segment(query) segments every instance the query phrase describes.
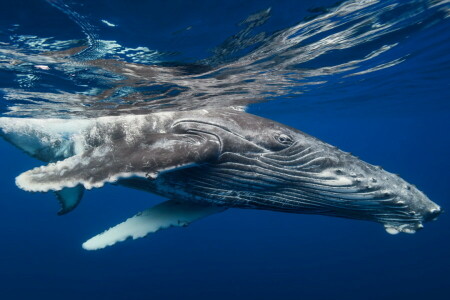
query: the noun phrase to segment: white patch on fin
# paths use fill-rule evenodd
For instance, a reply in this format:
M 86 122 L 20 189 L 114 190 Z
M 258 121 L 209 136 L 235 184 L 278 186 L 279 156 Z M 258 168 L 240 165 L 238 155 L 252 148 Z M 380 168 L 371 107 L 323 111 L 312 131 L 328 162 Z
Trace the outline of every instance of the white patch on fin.
M 101 187 L 106 183 L 112 183 L 124 178 L 136 177 L 149 178 L 154 178 L 160 173 L 175 170 L 181 167 L 192 167 L 197 163 L 217 158 L 221 145 L 215 137 L 203 136 L 196 134 L 151 134 L 129 143 L 124 139 L 115 140 L 87 150 L 81 153 L 59 161 L 24 172 L 16 178 L 16 183 L 19 188 L 32 192 L 46 192 L 50 190 L 56 191 L 81 185 L 88 189 Z
M 106 183 L 112 183 L 122 178 L 128 178 L 133 176 L 146 178 L 146 174 L 142 172 L 121 172 L 110 174 L 101 171 L 104 169 L 97 167 L 90 167 L 87 160 L 84 163 L 82 155 L 76 155 L 62 161 L 35 168 L 25 172 L 16 177 L 16 185 L 21 189 L 30 192 L 38 192 L 59 191 L 65 188 L 73 188 L 81 184 L 85 189 L 100 188 Z M 97 172 L 104 177 L 94 178 Z
M 83 243 L 82 247 L 87 250 L 98 250 L 113 245 L 118 242 L 121 242 L 129 238 L 135 239 L 145 237 L 147 234 L 171 227 L 181 227 L 186 226 L 197 220 L 212 214 L 226 210 L 224 208 L 213 206 L 207 206 L 194 203 L 180 202 L 170 200 L 159 204 L 140 213 L 94 237 Z

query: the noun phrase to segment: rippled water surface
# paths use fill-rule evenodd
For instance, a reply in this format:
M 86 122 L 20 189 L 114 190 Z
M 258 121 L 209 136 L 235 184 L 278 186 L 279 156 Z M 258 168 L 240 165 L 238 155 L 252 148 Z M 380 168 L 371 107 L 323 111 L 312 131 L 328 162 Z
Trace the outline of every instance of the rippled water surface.
M 0 12 L 0 113 L 4 116 L 26 118 L 79 118 L 205 108 L 229 107 L 254 113 L 300 129 L 374 164 L 378 164 L 414 183 L 445 210 L 450 210 L 448 193 L 450 158 L 450 1 L 444 0 L 255 1 L 124 1 L 4 0 Z M 2 158 L 0 216 L 2 243 L 0 251 L 0 299 L 379 299 L 446 299 L 450 293 L 450 221 L 446 213 L 414 235 L 387 236 L 378 224 L 343 219 L 234 209 L 201 221 L 185 229 L 169 230 L 146 239 L 125 243 L 97 252 L 85 252 L 80 246 L 85 239 L 162 200 L 153 195 L 111 185 L 87 192 L 77 210 L 63 217 L 56 216 L 57 205 L 51 193 L 24 193 L 14 185 L 14 176 L 41 164 L 2 141 L 0 148 Z
M 50 0 L 31 2 L 20 2 L 8 10 L 2 11 L 2 29 L 0 37 L 0 66 L 2 106 L 5 114 L 17 116 L 46 116 L 69 117 L 73 115 L 90 116 L 169 110 L 186 110 L 205 107 L 230 106 L 241 108 L 253 103 L 288 99 L 300 111 L 303 106 L 317 106 L 324 102 L 351 106 L 354 102 L 375 101 L 381 106 L 406 100 L 390 96 L 394 90 L 404 89 L 403 95 L 433 92 L 432 87 L 447 83 L 447 76 L 449 42 L 447 33 L 449 8 L 447 1 L 347 1 L 335 4 L 318 1 L 308 3 L 282 2 L 275 5 L 251 2 L 240 5 L 236 3 L 178 3 L 153 5 L 150 1 L 128 6 L 123 2 L 80 2 Z M 427 99 L 437 105 L 443 105 L 440 98 Z M 357 89 L 350 96 L 347 89 Z M 144 9 L 148 14 L 138 13 Z

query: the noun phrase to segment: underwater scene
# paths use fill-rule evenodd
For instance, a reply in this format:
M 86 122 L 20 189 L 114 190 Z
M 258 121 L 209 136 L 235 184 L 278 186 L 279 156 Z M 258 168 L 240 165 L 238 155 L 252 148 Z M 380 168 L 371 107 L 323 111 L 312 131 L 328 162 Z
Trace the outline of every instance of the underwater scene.
M 184 1 L 120 0 L 3 0 L 0 18 L 0 152 L 2 158 L 0 216 L 2 243 L 0 250 L 0 299 L 358 299 L 446 299 L 450 297 L 450 221 L 448 217 L 450 174 L 450 0 L 307 0 Z

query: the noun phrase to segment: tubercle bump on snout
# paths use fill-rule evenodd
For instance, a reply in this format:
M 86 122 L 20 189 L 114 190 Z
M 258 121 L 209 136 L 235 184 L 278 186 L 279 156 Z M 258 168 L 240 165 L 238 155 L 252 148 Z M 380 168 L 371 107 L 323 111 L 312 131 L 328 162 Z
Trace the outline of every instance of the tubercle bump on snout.
M 422 222 L 419 221 L 414 223 L 396 224 L 390 224 L 388 223 L 384 224 L 385 229 L 388 233 L 393 235 L 397 234 L 401 232 L 411 234 L 413 234 L 420 230 L 424 228 L 424 226 Z M 436 205 L 435 206 L 435 207 L 428 210 L 423 216 L 422 221 L 424 222 L 435 221 L 438 217 L 443 211 L 440 206 Z

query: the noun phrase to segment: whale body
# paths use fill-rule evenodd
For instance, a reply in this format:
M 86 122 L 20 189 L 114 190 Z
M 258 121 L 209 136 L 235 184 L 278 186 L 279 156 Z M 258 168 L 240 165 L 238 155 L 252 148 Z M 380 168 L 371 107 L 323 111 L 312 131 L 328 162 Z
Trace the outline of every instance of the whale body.
M 61 206 L 60 214 L 68 213 L 78 205 L 85 189 L 99 188 L 108 182 L 157 194 L 169 199 L 134 216 L 85 242 L 82 247 L 89 250 L 100 249 L 131 237 L 135 239 L 168 227 L 185 226 L 194 221 L 229 208 L 259 209 L 304 214 L 317 214 L 378 222 L 382 224 L 388 233 L 413 233 L 422 228 L 424 222 L 436 219 L 442 209 L 414 186 L 397 176 L 298 130 L 270 120 L 232 109 L 162 112 L 143 115 L 110 116 L 88 119 L 50 119 L 0 118 L 1 135 L 6 140 L 30 155 L 49 164 L 22 173 L 15 180 L 19 188 L 32 192 L 55 192 Z

